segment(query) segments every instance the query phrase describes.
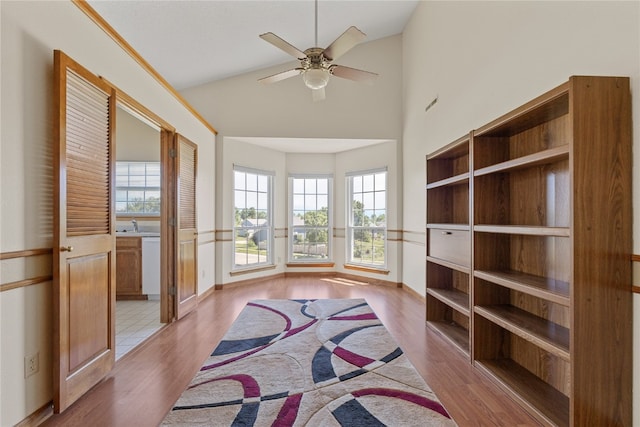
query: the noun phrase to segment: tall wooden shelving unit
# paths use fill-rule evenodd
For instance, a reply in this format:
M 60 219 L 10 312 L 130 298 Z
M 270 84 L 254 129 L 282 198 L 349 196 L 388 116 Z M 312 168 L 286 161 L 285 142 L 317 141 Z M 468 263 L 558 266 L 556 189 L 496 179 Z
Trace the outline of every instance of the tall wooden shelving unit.
M 433 328 L 441 332 L 454 345 L 466 354 L 470 352 L 470 280 L 471 274 L 470 253 L 470 150 L 470 139 L 467 135 L 427 157 L 427 275 L 430 279 L 426 297 L 427 311 L 427 322 Z
M 631 104 L 628 78 L 575 76 L 563 84 L 427 157 L 427 323 L 467 353 L 474 365 L 502 385 L 518 401 L 544 424 L 564 426 L 631 425 L 632 346 L 631 241 Z M 446 230 L 445 225 L 467 235 L 466 245 L 453 242 L 450 234 L 434 234 L 434 230 Z M 466 164 L 467 172 L 453 168 L 449 178 L 443 175 L 442 163 Z M 468 197 L 469 212 L 464 215 L 464 196 Z

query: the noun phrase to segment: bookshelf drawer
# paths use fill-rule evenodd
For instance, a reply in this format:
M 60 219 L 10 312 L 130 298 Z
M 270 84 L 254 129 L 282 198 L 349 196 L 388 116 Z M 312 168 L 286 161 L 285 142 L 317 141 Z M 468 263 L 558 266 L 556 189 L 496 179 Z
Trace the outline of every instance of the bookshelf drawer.
M 465 266 L 470 266 L 470 236 L 469 231 L 461 230 L 439 229 L 429 229 L 429 255 L 433 257 L 441 259 Z

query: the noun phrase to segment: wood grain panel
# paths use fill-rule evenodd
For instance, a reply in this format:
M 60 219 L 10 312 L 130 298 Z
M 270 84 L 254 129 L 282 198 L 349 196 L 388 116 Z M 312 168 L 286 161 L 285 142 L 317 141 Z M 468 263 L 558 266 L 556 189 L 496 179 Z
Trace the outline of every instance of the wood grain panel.
M 574 149 L 573 165 L 574 171 L 574 222 L 573 309 L 571 349 L 580 358 L 572 367 L 573 378 L 572 385 L 573 394 L 576 398 L 572 421 L 576 425 L 606 425 L 614 420 L 621 425 L 631 425 L 632 373 L 632 300 L 629 293 L 632 273 L 629 258 L 632 251 L 632 219 L 630 190 L 632 185 L 631 120 L 631 96 L 628 78 L 573 77 L 571 81 Z M 606 376 L 593 375 L 594 365 Z M 607 319 L 603 323 L 592 319 Z M 598 390 L 597 395 L 587 390 Z M 611 357 L 613 348 L 617 357 Z
M 180 264 L 178 270 L 180 275 L 177 282 L 181 284 L 178 294 L 180 304 L 192 298 L 197 296 L 197 277 L 195 269 L 196 264 L 196 253 L 197 249 L 192 239 L 188 239 L 180 242 L 179 249 L 180 256 L 179 259 Z
M 147 299 L 142 297 L 142 237 L 116 237 L 116 261 L 117 265 L 116 274 L 116 300 L 135 299 Z
M 110 297 L 109 292 L 110 288 L 109 283 L 110 274 L 109 257 L 105 255 L 77 258 L 73 258 L 68 261 L 68 272 L 70 280 L 69 299 L 69 364 L 68 368 L 71 375 L 93 358 L 109 349 L 110 335 L 109 321 Z
M 180 135 L 176 135 L 177 165 L 177 210 L 178 214 L 177 221 L 177 238 L 178 246 L 177 250 L 176 291 L 176 315 L 179 320 L 197 307 L 198 283 L 197 250 L 198 244 L 196 206 L 197 145 Z

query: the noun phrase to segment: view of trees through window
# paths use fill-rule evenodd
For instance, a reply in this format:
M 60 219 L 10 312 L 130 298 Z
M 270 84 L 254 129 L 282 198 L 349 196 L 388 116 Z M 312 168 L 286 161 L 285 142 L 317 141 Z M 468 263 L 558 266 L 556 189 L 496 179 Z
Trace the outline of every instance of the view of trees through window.
M 160 215 L 161 171 L 159 162 L 116 162 L 116 214 L 156 215 Z
M 349 177 L 350 209 L 348 232 L 350 245 L 348 256 L 350 262 L 378 267 L 386 265 L 385 251 L 386 243 L 386 172 L 379 172 L 370 174 L 357 175 Z
M 271 176 L 266 174 L 254 173 L 234 169 L 234 201 L 235 205 L 234 234 L 234 248 L 235 258 L 234 263 L 235 267 L 240 268 L 252 265 L 266 264 L 271 262 L 270 252 L 271 254 L 272 227 L 270 219 L 271 193 Z
M 302 260 L 307 261 L 327 260 L 330 256 L 330 241 L 329 198 L 330 178 L 310 178 L 292 178 L 291 197 L 293 210 L 291 218 L 290 230 L 292 230 L 292 236 L 290 240 L 290 259 L 296 261 Z

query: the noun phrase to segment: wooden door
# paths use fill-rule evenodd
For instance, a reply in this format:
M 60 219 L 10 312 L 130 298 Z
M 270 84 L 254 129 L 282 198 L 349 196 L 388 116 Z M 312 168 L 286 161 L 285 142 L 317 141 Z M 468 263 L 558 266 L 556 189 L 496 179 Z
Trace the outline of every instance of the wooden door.
M 56 192 L 54 198 L 54 292 L 54 409 L 57 414 L 65 409 L 103 378 L 112 368 L 115 362 L 115 238 L 113 170 L 114 163 L 115 91 L 111 86 L 92 74 L 60 51 L 54 51 L 56 117 L 55 122 L 54 175 Z
M 176 282 L 175 314 L 178 320 L 197 307 L 198 286 L 197 263 L 197 250 L 196 191 L 197 146 L 182 136 L 176 133 L 176 161 L 177 189 L 176 200 L 177 204 L 176 233 L 177 237 Z

